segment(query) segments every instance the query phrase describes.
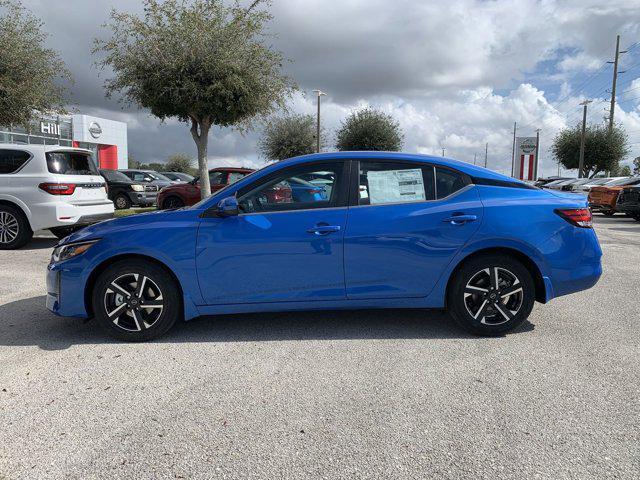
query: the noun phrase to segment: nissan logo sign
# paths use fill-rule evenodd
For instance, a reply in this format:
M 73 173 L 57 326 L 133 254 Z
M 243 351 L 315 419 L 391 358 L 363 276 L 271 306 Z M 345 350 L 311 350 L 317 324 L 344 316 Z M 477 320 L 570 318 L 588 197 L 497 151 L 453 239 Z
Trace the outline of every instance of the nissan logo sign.
M 520 146 L 521 151 L 526 154 L 530 154 L 534 152 L 536 148 L 536 143 L 532 140 L 527 138 L 523 140 Z
M 102 134 L 102 130 L 100 126 L 97 122 L 91 122 L 88 129 L 89 132 L 93 138 L 98 138 Z

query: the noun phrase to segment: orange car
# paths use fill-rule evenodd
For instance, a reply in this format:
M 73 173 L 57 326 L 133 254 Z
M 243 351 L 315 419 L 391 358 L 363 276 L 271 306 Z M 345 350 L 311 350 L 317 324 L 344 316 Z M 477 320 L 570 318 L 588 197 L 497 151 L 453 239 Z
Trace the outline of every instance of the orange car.
M 614 215 L 616 211 L 615 209 L 617 198 L 621 190 L 626 186 L 631 186 L 640 184 L 640 177 L 628 177 L 612 182 L 604 186 L 595 186 L 590 189 L 588 196 L 589 207 L 595 212 L 600 212 L 608 216 Z

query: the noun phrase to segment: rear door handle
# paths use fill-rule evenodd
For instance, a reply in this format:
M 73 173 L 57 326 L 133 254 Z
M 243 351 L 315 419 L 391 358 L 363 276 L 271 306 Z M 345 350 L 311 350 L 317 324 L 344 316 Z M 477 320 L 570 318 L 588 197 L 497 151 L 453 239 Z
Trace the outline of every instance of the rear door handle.
M 308 233 L 311 233 L 317 235 L 325 235 L 336 232 L 340 231 L 340 226 L 328 225 L 318 225 L 314 227 L 307 230 Z
M 442 222 L 449 223 L 452 225 L 460 225 L 477 220 L 477 216 L 468 214 L 459 214 L 457 215 L 455 214 L 442 220 L 444 221 Z

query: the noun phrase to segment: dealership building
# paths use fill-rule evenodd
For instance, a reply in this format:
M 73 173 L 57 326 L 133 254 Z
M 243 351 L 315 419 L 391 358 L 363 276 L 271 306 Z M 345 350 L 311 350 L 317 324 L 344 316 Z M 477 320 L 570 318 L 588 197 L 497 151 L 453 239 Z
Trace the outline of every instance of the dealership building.
M 91 150 L 100 168 L 113 169 L 122 169 L 128 167 L 127 123 L 81 114 L 71 115 L 41 116 L 32 121 L 28 127 L 0 127 L 0 143 L 55 145 L 78 147 Z

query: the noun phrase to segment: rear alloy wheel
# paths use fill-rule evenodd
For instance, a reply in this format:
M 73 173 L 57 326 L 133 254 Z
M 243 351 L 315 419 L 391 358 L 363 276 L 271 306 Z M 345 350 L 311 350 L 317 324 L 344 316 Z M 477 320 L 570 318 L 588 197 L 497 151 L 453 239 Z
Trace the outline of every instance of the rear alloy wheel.
M 114 200 L 114 204 L 115 208 L 120 210 L 125 209 L 130 209 L 132 204 L 129 198 L 124 194 L 118 194 Z
M 475 334 L 484 335 L 500 335 L 520 325 L 529 316 L 535 300 L 535 288 L 530 273 L 521 263 L 508 257 L 490 255 L 474 259 L 467 263 L 457 272 L 448 296 L 448 306 L 451 314 L 460 325 Z
M 102 273 L 95 284 L 92 299 L 95 315 L 101 326 L 113 337 L 127 341 L 143 341 L 158 337 L 170 329 L 181 315 L 181 300 L 179 294 L 179 288 L 171 275 L 162 268 L 152 263 L 140 260 L 117 262 Z
M 178 197 L 174 196 L 170 196 L 163 201 L 163 209 L 173 209 L 180 208 L 185 206 L 184 202 Z
M 26 218 L 21 211 L 16 208 L 9 205 L 0 205 L 0 249 L 3 250 L 17 249 L 23 246 L 31 240 L 33 233 Z

